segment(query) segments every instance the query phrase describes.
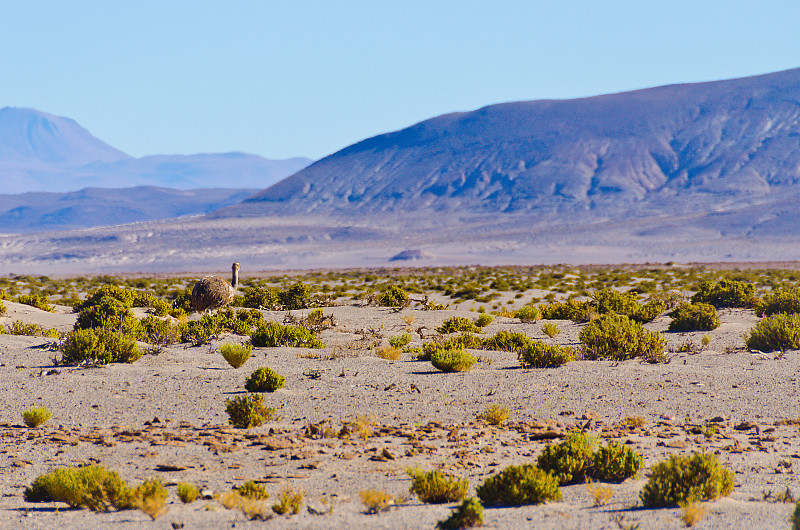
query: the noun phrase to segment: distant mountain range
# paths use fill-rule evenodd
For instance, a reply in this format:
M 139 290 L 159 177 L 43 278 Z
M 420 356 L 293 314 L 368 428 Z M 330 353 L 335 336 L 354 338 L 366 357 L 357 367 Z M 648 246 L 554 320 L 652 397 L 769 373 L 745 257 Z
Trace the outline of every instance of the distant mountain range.
M 492 105 L 475 111 L 443 115 L 398 131 L 367 139 L 328 156 L 240 204 L 214 214 L 219 217 L 304 214 L 358 216 L 391 213 L 451 212 L 460 215 L 528 212 L 532 220 L 578 221 L 719 211 L 774 200 L 800 190 L 800 68 L 761 76 L 712 82 L 676 85 L 572 100 L 539 100 Z
M 5 107 L 0 110 L 0 178 L 3 184 L 0 193 L 13 194 L 35 191 L 40 192 L 69 192 L 91 187 L 114 188 L 127 188 L 137 186 L 150 186 L 180 189 L 221 188 L 260 189 L 272 184 L 308 165 L 312 161 L 303 157 L 283 160 L 270 160 L 254 155 L 239 153 L 180 155 L 162 155 L 134 158 L 108 145 L 95 137 L 71 119 L 53 116 L 36 110 Z

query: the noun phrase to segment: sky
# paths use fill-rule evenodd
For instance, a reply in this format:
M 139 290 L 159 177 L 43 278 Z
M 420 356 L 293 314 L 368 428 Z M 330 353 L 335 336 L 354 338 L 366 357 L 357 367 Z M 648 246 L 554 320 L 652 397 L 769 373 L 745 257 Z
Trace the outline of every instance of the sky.
M 331 0 L 325 1 L 81 0 L 73 1 L 6 0 L 0 4 L 0 106 L 27 107 L 73 119 L 107 143 L 133 156 L 240 151 L 275 159 L 302 156 L 317 159 L 358 141 L 449 112 L 473 110 L 493 103 L 548 98 L 574 98 L 675 83 L 734 78 L 800 67 L 800 1 L 740 0 L 601 1 L 407 0 L 400 2 Z

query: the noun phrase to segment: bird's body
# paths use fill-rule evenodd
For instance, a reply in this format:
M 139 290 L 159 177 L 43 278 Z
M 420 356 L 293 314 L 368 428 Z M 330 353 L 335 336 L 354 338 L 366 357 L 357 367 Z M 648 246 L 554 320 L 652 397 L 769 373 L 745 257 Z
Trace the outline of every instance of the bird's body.
M 237 262 L 232 264 L 232 279 L 230 283 L 220 277 L 214 276 L 205 277 L 198 281 L 195 285 L 192 292 L 192 308 L 196 311 L 201 313 L 208 310 L 214 310 L 227 306 L 234 298 L 238 284 L 238 279 L 239 263 Z

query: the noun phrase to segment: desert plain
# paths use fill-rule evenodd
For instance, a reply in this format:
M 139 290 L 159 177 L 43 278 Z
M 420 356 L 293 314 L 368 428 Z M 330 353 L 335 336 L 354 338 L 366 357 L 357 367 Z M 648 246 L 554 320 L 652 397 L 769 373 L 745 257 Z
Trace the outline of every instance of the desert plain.
M 669 332 L 666 312 L 644 326 L 665 339 L 665 357 L 661 362 L 576 360 L 554 368 L 524 369 L 514 352 L 470 350 L 479 360 L 469 372 L 445 373 L 405 352 L 397 361 L 376 357 L 376 347 L 405 332 L 414 337 L 408 347 L 420 347 L 438 336 L 436 328 L 455 315 L 475 320 L 478 306 L 497 313 L 480 335 L 489 336 L 501 330 L 520 332 L 537 341 L 580 349 L 579 333 L 586 324 L 567 320 L 523 322 L 509 313 L 535 298 L 563 299 L 557 290 L 533 289 L 516 298 L 513 292 L 500 292 L 491 302 L 457 301 L 440 293 L 425 293 L 447 309 L 425 310 L 418 302 L 400 310 L 341 298 L 322 312 L 333 317 L 336 325 L 319 333 L 325 348 L 255 348 L 249 360 L 236 370 L 219 353 L 220 344 L 244 342 L 246 337 L 225 333 L 198 347 L 183 342 L 155 348 L 141 343 L 145 355 L 135 363 L 73 366 L 58 364 L 57 339 L 0 333 L 0 528 L 432 528 L 458 504 L 424 504 L 410 492 L 409 468 L 438 469 L 470 480 L 469 497 L 484 480 L 511 465 L 534 463 L 544 447 L 578 430 L 621 443 L 645 456 L 643 472 L 619 484 L 607 484 L 614 494 L 603 504 L 597 504 L 585 484 L 561 486 L 562 500 L 534 506 L 484 508 L 486 528 L 684 528 L 679 507 L 644 509 L 638 496 L 653 465 L 674 455 L 709 452 L 736 475 L 732 495 L 699 504 L 705 513 L 694 528 L 787 528 L 800 490 L 795 474 L 800 468 L 799 351 L 760 352 L 746 349 L 745 336 L 759 320 L 752 309 L 731 308 L 719 310 L 720 326 L 712 331 Z M 131 486 L 155 476 L 170 490 L 165 513 L 155 520 L 140 510 L 94 512 L 57 503 L 27 503 L 22 492 L 40 475 L 59 467 L 97 464 L 119 473 Z M 285 376 L 285 388 L 265 395 L 266 405 L 275 409 L 279 418 L 246 430 L 230 426 L 224 402 L 244 393 L 246 376 L 263 365 Z M 241 510 L 225 508 L 215 497 L 251 479 L 267 488 L 271 505 L 284 487 L 303 492 L 301 513 L 251 521 Z M 17 322 L 68 333 L 77 320 L 73 307 L 57 305 L 52 313 L 6 299 L 2 326 Z M 388 511 L 367 515 L 359 493 L 368 489 L 382 490 L 397 499 Z M 36 429 L 23 425 L 22 412 L 30 406 L 46 406 L 54 416 Z M 178 483 L 196 484 L 204 493 L 197 501 L 184 505 L 174 492 Z M 509 416 L 497 426 L 477 417 L 492 405 L 506 408 Z M 261 310 L 266 320 L 284 322 L 287 312 Z M 548 321 L 561 331 L 551 338 L 542 329 Z M 310 310 L 288 312 L 301 318 Z

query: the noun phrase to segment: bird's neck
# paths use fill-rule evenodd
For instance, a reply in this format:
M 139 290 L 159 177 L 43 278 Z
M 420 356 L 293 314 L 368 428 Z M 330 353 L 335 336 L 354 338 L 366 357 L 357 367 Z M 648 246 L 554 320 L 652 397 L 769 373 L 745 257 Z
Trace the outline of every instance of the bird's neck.
M 238 271 L 233 269 L 232 274 L 231 285 L 235 290 L 238 286 Z

